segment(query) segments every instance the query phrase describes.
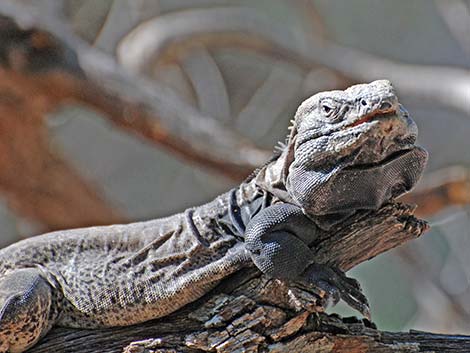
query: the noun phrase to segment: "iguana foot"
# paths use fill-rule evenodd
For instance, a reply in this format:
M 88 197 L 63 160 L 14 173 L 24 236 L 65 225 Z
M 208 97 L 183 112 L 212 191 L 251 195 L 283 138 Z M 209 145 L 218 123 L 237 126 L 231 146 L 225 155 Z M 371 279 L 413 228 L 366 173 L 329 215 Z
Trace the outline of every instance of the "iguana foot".
M 0 276 L 0 353 L 7 352 L 15 353 L 22 352 L 33 345 L 48 331 L 51 326 L 49 315 L 51 306 L 51 287 L 48 283 L 40 274 L 39 270 L 32 268 L 25 269 L 17 269 Z
M 303 272 L 298 281 L 300 285 L 307 287 L 307 288 L 312 286 L 317 288 L 324 292 L 324 297 L 334 305 L 341 299 L 345 301 L 350 306 L 370 320 L 370 311 L 368 301 L 363 293 L 358 281 L 345 275 L 345 273 L 338 269 L 327 265 L 316 264 L 312 264 Z

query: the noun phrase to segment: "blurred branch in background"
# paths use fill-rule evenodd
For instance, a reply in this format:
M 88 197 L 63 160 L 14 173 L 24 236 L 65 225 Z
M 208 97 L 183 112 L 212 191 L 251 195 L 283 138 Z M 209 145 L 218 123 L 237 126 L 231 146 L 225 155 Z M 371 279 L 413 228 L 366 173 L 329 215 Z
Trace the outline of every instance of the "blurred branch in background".
M 240 180 L 270 157 L 270 152 L 259 150 L 249 140 L 226 128 L 213 118 L 203 115 L 179 99 L 175 92 L 152 81 L 137 77 L 120 68 L 112 58 L 94 49 L 74 35 L 67 26 L 58 20 L 44 16 L 33 7 L 22 8 L 7 2 L 0 5 L 0 12 L 10 16 L 27 28 L 37 27 L 43 30 L 33 29 L 31 35 L 37 32 L 49 38 L 50 42 L 57 46 L 56 51 L 68 53 L 60 58 L 49 58 L 57 61 L 47 63 L 48 67 L 39 67 L 34 70 L 28 65 L 39 65 L 40 48 L 31 47 L 21 49 L 29 51 L 32 56 L 26 59 L 22 68 L 8 61 L 7 65 L 22 73 L 33 82 L 46 80 L 50 72 L 60 70 L 69 88 L 68 93 L 59 104 L 68 100 L 87 104 L 103 113 L 114 123 L 167 148 L 178 155 L 207 167 L 212 168 L 227 176 Z M 5 37 L 12 30 L 11 25 L 6 24 Z M 19 43 L 11 43 L 12 47 L 3 47 L 7 50 L 15 51 L 15 46 Z M 11 54 L 5 53 L 5 57 L 9 58 Z M 54 90 L 63 88 L 51 86 Z M 78 62 L 75 68 L 75 55 Z M 22 31 L 17 28 L 12 31 Z M 43 73 L 46 68 L 49 72 Z M 39 53 L 34 51 L 39 48 Z
M 416 212 L 420 217 L 428 218 L 435 216 L 449 207 L 470 205 L 470 172 L 466 167 L 456 166 L 439 170 L 428 174 L 423 177 L 418 186 L 413 192 L 402 197 L 403 202 L 420 205 Z
M 37 86 L 32 86 L 30 81 L 13 74 L 6 74 L 5 70 L 0 70 L 0 139 L 0 188 L 10 207 L 23 216 L 42 224 L 45 230 L 71 228 L 86 225 L 96 225 L 120 222 L 125 219 L 108 206 L 93 188 L 65 161 L 61 157 L 50 144 L 44 119 L 44 113 L 51 105 L 55 105 L 60 91 L 54 91 L 43 94 L 51 88 L 46 84 L 41 95 L 37 94 Z M 10 54 L 17 60 L 22 60 L 14 52 Z
M 54 74 L 51 81 L 31 80 L 15 70 L 24 65 L 38 65 L 45 64 L 58 54 L 50 45 L 49 37 L 42 32 L 31 33 L 12 30 L 9 21 L 2 17 L 0 21 L 0 29 L 2 40 L 0 44 L 0 113 L 2 118 L 0 122 L 0 155 L 2 167 L 0 173 L 0 187 L 10 207 L 23 216 L 35 221 L 43 226 L 42 231 L 98 224 L 107 224 L 123 221 L 124 217 L 107 205 L 96 190 L 85 180 L 65 161 L 50 143 L 44 115 L 65 98 L 67 90 L 57 88 L 65 86 L 63 81 Z M 28 58 L 26 52 L 31 55 L 36 50 L 39 54 L 32 63 L 27 63 Z M 30 40 L 32 47 L 25 47 L 25 39 Z M 11 63 L 10 69 L 5 69 L 6 63 Z M 16 41 L 16 46 L 9 46 Z
M 419 205 L 416 213 L 421 217 L 434 219 L 431 225 L 435 233 L 446 233 L 447 237 L 439 237 L 441 249 L 448 247 L 448 251 L 437 251 L 435 243 L 414 243 L 396 250 L 396 254 L 407 269 L 405 273 L 413 284 L 413 290 L 418 302 L 418 312 L 416 316 L 419 325 L 426 327 L 426 322 L 440 322 L 441 327 L 432 326 L 439 330 L 444 330 L 449 327 L 469 327 L 470 319 L 470 264 L 468 253 L 470 246 L 470 241 L 468 229 L 469 215 L 467 207 L 470 203 L 470 174 L 469 169 L 461 166 L 454 166 L 431 172 L 424 176 L 419 185 L 413 192 L 401 198 L 402 202 L 413 203 Z
M 436 101 L 470 115 L 470 73 L 466 70 L 448 67 L 414 65 L 396 62 L 354 49 L 338 45 L 330 41 L 311 36 L 311 41 L 300 46 L 298 41 L 294 41 L 283 27 L 272 23 L 262 14 L 248 8 L 227 7 L 227 8 L 200 9 L 169 14 L 146 22 L 140 25 L 121 41 L 118 50 L 118 57 L 124 66 L 142 74 L 157 61 L 166 62 L 176 53 L 180 55 L 183 50 L 190 50 L 194 42 L 202 43 L 207 46 L 247 45 L 252 49 L 263 50 L 287 60 L 291 60 L 305 68 L 310 68 L 322 65 L 356 81 L 369 81 L 385 77 L 391 80 L 403 95 L 429 101 Z M 239 32 L 238 36 L 246 40 L 238 40 L 229 34 L 233 32 Z
M 470 59 L 470 4 L 468 1 L 460 0 L 435 0 L 435 5 L 446 24 L 456 40 L 460 45 L 462 49 L 467 55 L 467 59 Z

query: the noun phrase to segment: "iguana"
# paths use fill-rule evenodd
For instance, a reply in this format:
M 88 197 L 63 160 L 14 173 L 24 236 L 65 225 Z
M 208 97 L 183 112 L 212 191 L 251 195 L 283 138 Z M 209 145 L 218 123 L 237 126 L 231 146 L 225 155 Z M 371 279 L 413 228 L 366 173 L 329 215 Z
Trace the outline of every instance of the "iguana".
M 164 316 L 199 298 L 213 288 L 222 279 L 244 267 L 254 265 L 268 276 L 325 290 L 335 303 L 340 297 L 363 314 L 368 315 L 368 305 L 358 283 L 337 269 L 313 262 L 312 251 L 308 246 L 314 243 L 318 229 L 326 230 L 360 210 L 377 209 L 386 202 L 410 190 L 422 174 L 427 158 L 426 150 L 416 145 L 417 126 L 399 102 L 390 81 L 382 80 L 353 86 L 345 90 L 318 93 L 300 104 L 285 144 L 272 159 L 237 187 L 206 204 L 166 218 L 129 224 L 58 231 L 27 239 L 0 250 L 0 352 L 21 352 L 35 344 L 54 325 L 83 328 L 93 328 L 128 325 Z

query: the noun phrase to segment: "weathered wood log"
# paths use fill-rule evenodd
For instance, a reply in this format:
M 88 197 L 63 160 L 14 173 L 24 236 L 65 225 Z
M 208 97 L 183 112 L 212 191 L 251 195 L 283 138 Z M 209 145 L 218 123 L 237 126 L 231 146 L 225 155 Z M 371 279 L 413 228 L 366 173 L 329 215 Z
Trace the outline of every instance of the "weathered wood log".
M 133 326 L 98 330 L 80 330 L 65 328 L 55 328 L 29 353 L 62 352 L 94 353 L 103 352 L 146 353 L 163 352 L 216 352 L 220 353 L 237 352 L 370 352 L 384 353 L 439 352 L 470 352 L 470 336 L 441 335 L 422 332 L 394 333 L 378 331 L 368 319 L 346 318 L 324 314 L 322 293 L 309 291 L 278 280 L 265 277 L 254 268 L 247 268 L 224 280 L 211 292 L 202 298 L 167 317 Z M 376 211 L 362 212 L 328 232 L 323 233 L 314 248 L 317 262 L 334 264 L 345 270 L 405 242 L 418 237 L 428 228 L 427 224 L 413 216 L 414 207 L 398 203 L 391 203 Z

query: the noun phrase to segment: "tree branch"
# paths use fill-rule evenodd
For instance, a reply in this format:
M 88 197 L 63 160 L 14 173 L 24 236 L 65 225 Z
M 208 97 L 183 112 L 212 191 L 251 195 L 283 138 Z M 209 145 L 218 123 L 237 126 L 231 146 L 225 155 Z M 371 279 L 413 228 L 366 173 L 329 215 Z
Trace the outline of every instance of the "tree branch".
M 50 105 L 55 105 L 55 101 L 60 100 L 63 90 L 50 90 L 48 83 L 39 81 L 35 84 L 31 84 L 31 80 L 0 67 L 0 165 L 0 189 L 10 207 L 23 216 L 40 224 L 43 231 L 116 223 L 125 221 L 124 217 L 110 207 L 96 190 L 65 161 L 50 143 L 47 128 L 43 115 Z M 23 57 L 21 52 L 13 51 L 9 53 L 16 65 L 21 65 Z M 36 37 L 36 41 L 41 42 L 42 38 Z M 0 23 L 0 30 L 5 27 Z M 0 64 L 3 59 L 0 55 Z
M 306 44 L 294 39 L 294 34 L 272 22 L 265 16 L 252 8 L 244 7 L 220 7 L 207 9 L 198 9 L 165 15 L 148 21 L 138 26 L 121 41 L 118 51 L 120 61 L 137 72 L 144 72 L 155 62 L 166 62 L 165 57 L 172 56 L 185 50 L 192 49 L 195 43 L 216 46 L 237 45 L 243 47 L 254 48 L 297 63 L 301 67 L 308 68 L 317 67 L 319 64 L 359 82 L 368 81 L 384 78 L 389 78 L 403 95 L 427 101 L 434 101 L 470 115 L 470 75 L 467 70 L 442 66 L 428 66 L 408 64 L 394 61 L 355 49 L 339 45 L 318 36 L 312 36 Z
M 430 351 L 441 352 L 463 352 L 470 347 L 470 337 L 437 335 L 426 333 L 390 333 L 378 331 L 366 320 L 361 321 L 351 318 L 343 319 L 313 312 L 323 310 L 324 293 L 308 291 L 280 281 L 263 277 L 254 267 L 239 272 L 223 281 L 211 292 L 199 300 L 164 318 L 128 327 L 99 330 L 78 330 L 62 328 L 54 328 L 30 353 L 41 353 L 53 351 L 88 353 L 109 352 L 127 352 L 212 352 L 225 353 L 238 351 L 242 352 L 381 352 L 386 353 Z M 345 270 L 422 234 L 427 228 L 426 223 L 415 218 L 412 207 L 392 202 L 376 212 L 361 212 L 342 225 L 320 235 L 320 241 L 314 246 L 316 262 L 334 264 Z

